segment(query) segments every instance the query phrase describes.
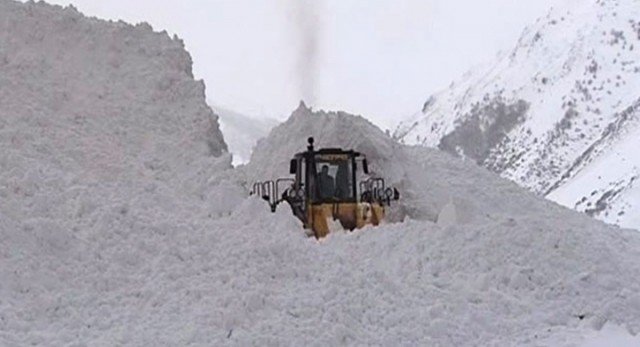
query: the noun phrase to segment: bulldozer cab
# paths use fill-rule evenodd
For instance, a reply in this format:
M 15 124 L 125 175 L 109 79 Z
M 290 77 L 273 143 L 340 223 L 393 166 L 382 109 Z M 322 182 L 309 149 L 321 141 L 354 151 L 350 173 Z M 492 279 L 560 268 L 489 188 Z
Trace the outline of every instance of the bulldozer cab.
M 290 206 L 294 215 L 303 222 L 305 228 L 311 230 L 316 238 L 322 238 L 338 225 L 341 229 L 352 230 L 370 224 L 377 225 L 384 217 L 384 206 L 400 197 L 396 189 L 386 188 L 384 179 L 366 177 L 369 172 L 366 157 L 359 152 L 334 148 L 314 149 L 314 139 L 309 137 L 307 151 L 295 154 L 290 163 L 289 171 L 295 178 L 283 178 L 273 181 L 254 183 L 252 194 L 261 195 L 270 205 L 273 212 L 279 203 L 286 201 Z
M 301 153 L 297 155 L 292 159 L 290 172 L 295 175 L 294 189 L 298 189 L 303 191 L 305 196 L 311 204 L 334 203 L 341 203 L 356 202 L 357 192 L 357 187 L 356 183 L 357 177 L 356 173 L 357 167 L 356 158 L 360 155 L 352 151 L 345 151 L 338 149 L 324 149 L 317 152 L 307 153 Z

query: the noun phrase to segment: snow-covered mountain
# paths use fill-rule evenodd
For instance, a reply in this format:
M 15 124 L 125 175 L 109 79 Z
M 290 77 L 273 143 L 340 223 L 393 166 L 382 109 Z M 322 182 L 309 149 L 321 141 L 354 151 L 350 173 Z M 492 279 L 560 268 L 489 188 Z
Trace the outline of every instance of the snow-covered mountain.
M 229 147 L 229 151 L 233 154 L 233 165 L 244 164 L 248 162 L 258 140 L 266 136 L 272 128 L 280 122 L 275 119 L 264 117 L 259 118 L 244 115 L 226 108 L 213 105 L 213 109 L 219 117 L 221 130 Z
M 636 149 L 640 144 L 640 3 L 636 0 L 584 0 L 563 8 L 557 8 L 527 28 L 512 51 L 500 56 L 495 63 L 470 72 L 446 90 L 429 98 L 421 111 L 400 125 L 393 135 L 402 142 L 436 147 L 472 160 L 534 192 L 608 222 L 640 229 L 640 157 Z

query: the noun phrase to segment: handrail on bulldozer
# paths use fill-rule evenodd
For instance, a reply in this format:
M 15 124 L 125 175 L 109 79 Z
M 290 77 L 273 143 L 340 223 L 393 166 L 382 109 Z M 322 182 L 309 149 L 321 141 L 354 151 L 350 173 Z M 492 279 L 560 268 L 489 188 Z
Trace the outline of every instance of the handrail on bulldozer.
M 270 180 L 262 182 L 255 182 L 252 187 L 251 195 L 256 195 L 260 197 L 264 200 L 268 202 L 272 212 L 275 212 L 278 204 L 284 201 L 284 196 L 285 195 L 281 194 L 281 185 L 284 182 L 288 182 L 295 183 L 295 180 L 290 178 L 280 178 L 276 180 Z M 285 188 L 282 192 L 283 193 L 286 193 L 289 188 Z
M 399 192 L 394 188 L 387 188 L 384 178 L 373 178 L 373 177 L 359 183 L 361 194 L 361 201 L 371 203 L 377 202 L 383 204 L 390 205 L 391 200 L 398 200 L 399 196 Z

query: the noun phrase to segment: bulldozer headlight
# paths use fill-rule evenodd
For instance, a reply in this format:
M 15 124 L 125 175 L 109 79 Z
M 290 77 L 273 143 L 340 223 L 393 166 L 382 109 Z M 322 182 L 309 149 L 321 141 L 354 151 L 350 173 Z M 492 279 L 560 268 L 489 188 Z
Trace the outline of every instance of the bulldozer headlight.
M 290 198 L 295 198 L 302 199 L 304 196 L 304 189 L 300 188 L 301 189 L 294 189 L 292 188 L 288 190 L 288 194 Z

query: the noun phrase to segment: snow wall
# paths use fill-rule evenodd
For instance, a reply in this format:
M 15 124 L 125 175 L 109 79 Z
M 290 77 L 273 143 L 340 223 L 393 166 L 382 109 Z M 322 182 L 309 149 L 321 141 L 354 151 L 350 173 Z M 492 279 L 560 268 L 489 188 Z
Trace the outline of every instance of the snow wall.
M 63 214 L 68 202 L 92 187 L 112 185 L 133 187 L 157 181 L 178 192 L 186 190 L 184 176 L 205 176 L 214 158 L 226 153 L 226 146 L 218 126 L 217 117 L 206 104 L 203 82 L 194 80 L 191 70 L 191 59 L 182 42 L 163 33 L 155 33 L 147 24 L 133 25 L 86 18 L 71 7 L 63 8 L 42 3 L 1 1 L 0 8 L 0 153 L 0 203 L 12 217 L 24 220 L 28 215 L 51 216 Z

